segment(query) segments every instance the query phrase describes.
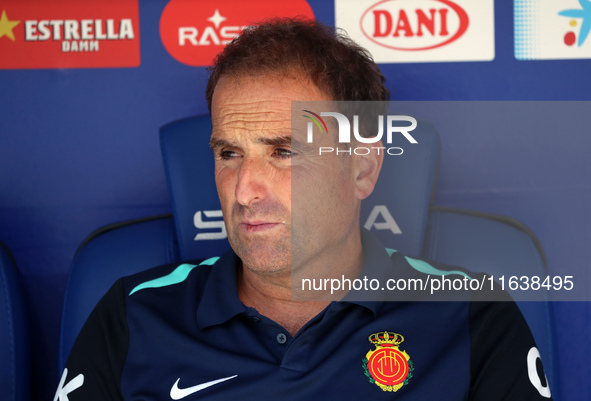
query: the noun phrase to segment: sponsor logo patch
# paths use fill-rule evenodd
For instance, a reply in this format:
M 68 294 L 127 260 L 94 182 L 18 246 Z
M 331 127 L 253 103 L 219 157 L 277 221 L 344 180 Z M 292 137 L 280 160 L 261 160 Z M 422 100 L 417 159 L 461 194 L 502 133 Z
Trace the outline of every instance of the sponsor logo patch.
M 138 67 L 140 63 L 138 0 L 124 0 L 99 3 L 89 0 L 72 1 L 48 1 L 4 2 L 0 7 L 0 69 L 32 69 L 77 68 Z
M 282 1 L 256 0 L 240 2 L 225 0 L 211 1 L 171 0 L 164 9 L 160 21 L 160 32 L 162 43 L 170 55 L 179 62 L 192 66 L 207 66 L 211 65 L 215 56 L 246 27 L 268 18 L 304 16 L 310 18 L 315 18 L 312 9 L 305 0 Z
M 377 386 L 384 391 L 392 392 L 396 392 L 405 385 L 408 384 L 413 375 L 414 367 L 409 355 L 406 351 L 400 350 L 399 346 L 405 340 L 402 335 L 392 332 L 385 331 L 372 334 L 369 336 L 369 340 L 376 348 L 368 352 L 363 360 L 363 366 L 365 374 L 369 381 Z
M 514 0 L 515 40 L 515 58 L 519 60 L 564 59 L 586 59 L 591 58 L 591 41 L 588 34 L 591 29 L 591 0 L 571 0 L 553 1 L 531 0 Z
M 335 25 L 346 30 L 353 39 L 371 52 L 376 62 L 386 63 L 391 62 L 477 61 L 489 61 L 494 59 L 494 0 L 481 0 L 477 2 L 466 0 L 381 0 L 369 2 L 363 2 L 352 0 L 335 0 Z
M 202 390 L 220 383 L 237 377 L 237 374 L 232 376 L 223 378 L 211 381 L 190 387 L 186 388 L 180 388 L 179 385 L 180 378 L 176 381 L 171 389 L 170 393 L 170 397 L 174 400 L 179 400 L 191 395 Z

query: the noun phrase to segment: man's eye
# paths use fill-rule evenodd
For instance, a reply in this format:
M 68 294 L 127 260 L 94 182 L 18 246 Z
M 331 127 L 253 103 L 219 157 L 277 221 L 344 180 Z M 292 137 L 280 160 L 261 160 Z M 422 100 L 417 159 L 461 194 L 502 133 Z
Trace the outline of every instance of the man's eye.
M 279 148 L 275 150 L 275 154 L 280 158 L 285 159 L 291 158 L 291 157 L 296 154 L 291 151 L 286 149 Z
M 224 160 L 229 160 L 235 158 L 239 156 L 236 152 L 227 150 L 220 152 L 220 158 Z

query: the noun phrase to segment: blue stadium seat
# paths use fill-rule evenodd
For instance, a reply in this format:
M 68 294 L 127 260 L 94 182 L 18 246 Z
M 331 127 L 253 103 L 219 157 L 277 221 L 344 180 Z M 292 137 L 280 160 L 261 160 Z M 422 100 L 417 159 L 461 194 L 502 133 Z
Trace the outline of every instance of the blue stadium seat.
M 0 241 L 0 378 L 0 387 L 2 391 L 2 399 L 9 401 L 25 401 L 30 399 L 30 363 L 28 329 L 26 320 L 27 316 L 15 262 L 7 248 Z
M 65 365 L 71 348 L 81 328 L 96 304 L 118 278 L 155 266 L 174 262 L 179 260 L 172 218 L 169 214 L 114 224 L 102 228 L 89 235 L 79 248 L 74 258 L 69 275 L 63 304 L 59 351 L 59 366 L 61 371 Z
M 547 291 L 513 291 L 508 286 L 509 276 L 548 277 L 548 271 L 543 250 L 534 233 L 519 221 L 508 217 L 486 213 L 432 206 L 430 210 L 429 219 L 422 257 L 453 265 L 465 266 L 474 271 L 486 273 L 496 278 L 505 277 L 505 288 L 517 303 L 533 334 L 544 365 L 545 372 L 555 401 L 559 395 L 559 386 L 553 311 Z
M 118 277 L 161 264 L 190 259 L 201 259 L 219 255 L 229 249 L 214 180 L 214 163 L 209 146 L 211 125 L 209 116 L 199 116 L 176 121 L 160 128 L 161 146 L 172 207 L 173 215 L 107 227 L 81 246 L 73 262 L 65 296 L 60 349 L 60 365 L 62 369 L 75 338 L 86 318 L 100 297 Z M 494 275 L 509 274 L 547 275 L 543 254 L 532 233 L 513 221 L 496 216 L 434 208 L 432 199 L 439 158 L 439 135 L 430 123 L 420 121 L 413 135 L 419 144 L 411 145 L 403 138 L 395 138 L 391 145 L 405 148 L 403 156 L 386 156 L 380 178 L 374 192 L 362 205 L 361 224 L 378 236 L 385 245 L 409 256 L 430 258 L 441 262 L 455 264 Z M 553 347 L 554 338 L 551 311 L 546 304 L 520 302 L 520 306 L 537 340 L 550 384 L 554 387 L 556 380 Z

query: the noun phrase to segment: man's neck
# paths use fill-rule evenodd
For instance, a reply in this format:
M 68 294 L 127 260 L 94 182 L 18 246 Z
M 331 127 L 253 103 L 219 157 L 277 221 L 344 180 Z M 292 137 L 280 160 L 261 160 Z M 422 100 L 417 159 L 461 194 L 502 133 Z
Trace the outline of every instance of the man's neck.
M 249 307 L 255 308 L 258 312 L 279 324 L 283 327 L 293 336 L 310 320 L 324 309 L 331 302 L 325 301 L 316 301 L 298 302 L 291 299 L 291 289 L 289 284 L 285 287 L 281 285 L 271 284 L 266 280 L 259 276 L 247 274 L 248 270 L 244 269 L 238 273 L 238 294 L 243 304 Z
M 302 277 L 313 279 L 318 283 L 326 283 L 325 279 L 344 277 L 353 280 L 357 278 L 362 270 L 365 257 L 360 241 L 337 256 L 333 255 L 325 260 L 315 260 L 315 266 L 296 269 L 297 273 L 292 273 L 289 269 L 282 273 L 260 273 L 252 270 L 245 266 L 239 269 L 237 277 L 238 295 L 244 305 L 255 308 L 259 313 L 269 318 L 284 327 L 291 335 L 295 335 L 304 325 L 323 310 L 332 300 L 340 300 L 347 292 L 331 293 L 329 287 L 324 291 L 304 291 L 301 283 Z

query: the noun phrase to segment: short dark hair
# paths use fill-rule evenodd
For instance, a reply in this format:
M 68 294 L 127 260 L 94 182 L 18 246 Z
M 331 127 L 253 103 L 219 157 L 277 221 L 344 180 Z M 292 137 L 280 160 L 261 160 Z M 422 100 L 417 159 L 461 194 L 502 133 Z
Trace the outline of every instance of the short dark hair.
M 324 25 L 314 20 L 301 18 L 275 18 L 247 28 L 236 38 L 215 58 L 206 90 L 207 103 L 210 110 L 214 90 L 220 78 L 225 75 L 234 76 L 278 72 L 301 71 L 320 89 L 332 97 L 336 101 L 348 101 L 361 100 L 386 101 L 390 99 L 389 90 L 384 86 L 385 78 L 368 52 L 338 30 Z

